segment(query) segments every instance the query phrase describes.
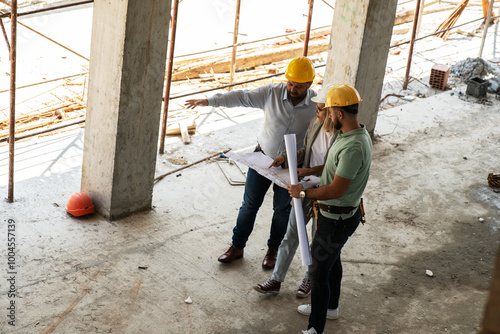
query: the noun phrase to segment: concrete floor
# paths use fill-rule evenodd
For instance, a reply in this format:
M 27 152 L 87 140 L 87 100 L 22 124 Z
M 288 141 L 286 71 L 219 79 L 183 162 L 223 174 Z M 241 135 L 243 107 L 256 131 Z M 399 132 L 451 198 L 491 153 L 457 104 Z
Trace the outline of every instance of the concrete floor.
M 268 279 L 272 273 L 261 268 L 269 227 L 272 197 L 268 193 L 242 260 L 230 265 L 221 265 L 216 259 L 228 247 L 243 191 L 242 187 L 229 185 L 215 161 L 204 162 L 168 176 L 154 186 L 154 210 L 109 223 L 96 214 L 74 219 L 65 213 L 65 203 L 70 194 L 80 189 L 83 128 L 55 135 L 16 143 L 15 203 L 0 202 L 2 225 L 2 253 L 6 254 L 7 219 L 14 219 L 16 227 L 15 283 L 17 290 L 15 298 L 8 297 L 8 284 L 0 286 L 1 333 L 298 333 L 307 326 L 307 318 L 296 312 L 296 307 L 305 301 L 296 299 L 295 291 L 305 271 L 296 256 L 279 296 L 266 296 L 258 293 L 251 287 Z M 357 230 L 343 252 L 344 278 L 340 320 L 328 321 L 325 333 L 476 333 L 479 329 L 500 236 L 500 195 L 489 188 L 486 179 L 488 172 L 499 172 L 500 102 L 490 95 L 491 105 L 479 104 L 474 97 L 465 99 L 454 90 L 380 112 L 377 125 L 371 177 L 364 196 L 368 223 Z M 158 156 L 157 175 L 182 167 L 169 162 L 167 158 L 185 159 L 190 163 L 226 149 L 249 151 L 255 143 L 255 134 L 262 121 L 260 111 L 235 108 L 210 113 L 190 145 L 185 145 L 176 137 L 168 139 L 165 156 Z M 7 191 L 7 146 L 0 146 L 0 190 L 5 198 Z M 16 306 L 16 327 L 8 325 L 8 304 L 13 299 Z M 235 165 L 218 162 L 234 180 L 241 176 Z M 4 283 L 9 269 L 4 260 L 2 279 Z M 433 278 L 426 275 L 426 269 L 435 273 Z M 193 304 L 184 303 L 189 296 Z
M 261 296 L 251 287 L 268 279 L 271 273 L 260 268 L 269 231 L 272 196 L 267 196 L 242 260 L 229 266 L 222 265 L 215 260 L 230 244 L 232 230 L 243 193 L 243 187 L 229 185 L 217 164 L 233 179 L 242 179 L 239 170 L 226 162 L 204 162 L 166 177 L 154 186 L 153 210 L 111 223 L 96 215 L 76 219 L 67 215 L 64 208 L 68 197 L 80 189 L 83 129 L 16 143 L 15 203 L 0 201 L 1 243 L 4 257 L 0 289 L 0 333 L 298 333 L 307 326 L 307 318 L 296 312 L 296 307 L 304 301 L 295 298 L 295 291 L 304 273 L 299 256 L 294 261 L 278 296 Z M 500 101 L 489 95 L 490 106 L 458 95 L 465 87 L 444 93 L 427 88 L 414 79 L 406 92 L 399 91 L 406 63 L 407 46 L 402 46 L 400 55 L 390 53 L 383 96 L 390 91 L 410 96 L 419 91 L 430 97 L 392 108 L 402 100 L 393 96 L 386 99 L 378 116 L 371 177 L 364 195 L 369 223 L 359 228 L 343 250 L 344 278 L 340 320 L 328 322 L 325 333 L 478 333 L 500 238 L 500 195 L 489 188 L 486 179 L 489 172 L 500 173 L 499 145 Z M 190 163 L 226 149 L 251 151 L 262 120 L 261 111 L 235 108 L 204 114 L 198 120 L 198 133 L 187 146 L 175 137 L 167 139 L 166 154 L 157 158 L 157 175 L 177 169 L 182 159 Z M 441 40 L 426 39 L 416 45 L 411 75 L 425 83 L 433 63 L 452 64 L 466 57 L 476 57 L 480 39 L 454 35 L 443 45 Z M 27 49 L 20 76 L 20 83 L 30 83 L 41 77 L 55 78 L 66 66 L 35 63 Z M 9 297 L 7 236 L 9 219 L 14 220 L 16 229 L 15 281 L 16 297 Z M 8 148 L 0 144 L 0 197 L 7 197 Z M 484 52 L 488 60 L 497 57 L 498 24 L 490 32 Z M 27 22 L 38 27 L 55 27 L 62 32 L 55 20 L 35 17 Z M 12 299 L 15 303 L 16 327 L 9 326 L 7 308 Z M 23 47 L 34 46 L 34 36 L 25 36 Z M 70 74 L 80 72 L 81 63 L 73 62 Z M 461 16 L 463 20 L 477 11 L 472 6 Z M 430 14 L 422 26 L 434 30 Z M 86 55 L 81 38 L 78 46 L 68 44 Z M 432 270 L 434 277 L 427 276 L 425 270 Z M 33 64 L 37 70 L 29 70 L 27 64 Z M 192 305 L 183 301 L 190 296 Z

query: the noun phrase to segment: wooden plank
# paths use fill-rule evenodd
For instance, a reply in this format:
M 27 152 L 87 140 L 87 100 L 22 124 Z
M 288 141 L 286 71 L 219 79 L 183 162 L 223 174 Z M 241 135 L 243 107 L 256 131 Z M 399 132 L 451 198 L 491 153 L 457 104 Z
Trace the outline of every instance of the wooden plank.
M 176 136 L 181 135 L 181 129 L 179 128 L 167 128 L 166 133 L 166 135 L 171 136 Z M 187 130 L 189 135 L 193 135 L 196 133 L 196 129 L 197 125 L 196 124 L 192 124 L 192 125 L 187 126 Z

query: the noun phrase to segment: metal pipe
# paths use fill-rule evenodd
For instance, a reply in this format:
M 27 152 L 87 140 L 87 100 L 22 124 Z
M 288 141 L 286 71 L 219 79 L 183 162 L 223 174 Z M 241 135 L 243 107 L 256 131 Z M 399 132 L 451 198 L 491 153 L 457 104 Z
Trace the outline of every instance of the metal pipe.
M 311 25 L 313 9 L 314 4 L 314 0 L 309 0 L 309 7 L 308 18 L 305 35 L 304 42 L 303 56 L 307 56 L 308 52 L 308 48 L 309 40 Z
M 413 48 L 415 40 L 416 32 L 418 25 L 418 19 L 420 10 L 420 6 L 421 0 L 417 0 L 416 8 L 414 18 L 413 24 L 412 33 L 410 44 L 409 53 L 407 64 L 406 72 L 403 85 L 403 90 L 406 90 L 408 85 L 412 56 L 413 52 Z
M 174 0 L 172 9 L 171 30 L 170 41 L 168 59 L 167 78 L 166 79 L 164 100 L 162 126 L 161 127 L 159 154 L 164 154 L 164 146 L 166 131 L 168 116 L 168 109 L 170 97 L 170 92 L 172 75 L 173 63 L 175 44 L 177 17 L 179 0 Z
M 491 0 L 487 15 L 486 21 L 485 21 L 482 39 L 479 53 L 479 57 L 482 57 L 482 54 L 484 46 L 485 40 L 487 33 L 488 28 L 490 24 L 491 16 L 493 8 L 494 0 Z
M 10 108 L 9 131 L 9 170 L 8 193 L 8 202 L 11 203 L 14 201 L 14 154 L 15 132 L 15 113 L 16 67 L 17 36 L 17 0 L 12 0 L 11 7 L 11 36 L 10 59 L 11 66 L 10 81 Z
M 45 129 L 34 132 L 19 136 L 16 136 L 14 140 L 16 141 L 36 136 L 42 134 L 58 130 L 67 127 L 75 125 L 82 123 L 85 123 L 86 119 L 87 118 L 85 118 L 74 121 L 65 123 L 60 125 Z M 11 139 L 9 137 L 5 137 L 0 139 L 0 142 L 4 142 L 6 141 L 10 143 Z
M 88 61 L 90 61 L 89 59 L 65 46 L 50 38 L 45 35 L 26 25 L 20 22 L 18 22 L 19 24 L 20 25 L 41 36 L 54 43 L 59 46 L 76 55 Z
M 230 84 L 232 84 L 234 80 L 234 76 L 236 64 L 236 54 L 237 44 L 239 25 L 240 8 L 241 4 L 241 0 L 237 0 L 235 16 L 235 21 L 233 35 L 233 39 L 232 54 L 230 72 Z
M 329 4 L 329 3 L 324 0 L 322 0 L 324 3 L 332 9 L 334 10 L 334 7 Z
M 9 54 L 10 54 L 10 45 L 6 31 L 3 23 L 3 19 L 0 18 L 0 24 L 3 35 L 6 42 Z
M 26 85 L 22 86 L 16 87 L 16 90 L 23 89 L 21 88 L 26 88 L 34 86 L 48 83 L 61 80 L 79 76 L 86 75 L 89 73 L 87 72 L 83 72 L 83 73 L 71 75 L 53 79 L 48 80 L 36 83 Z M 4 93 L 9 91 L 11 90 L 2 90 L 4 91 L 0 91 L 0 93 Z
M 82 1 L 66 4 L 49 7 L 20 13 L 19 12 L 18 16 L 22 16 L 34 14 L 48 11 L 60 9 L 70 7 L 86 4 L 95 2 L 92 0 L 85 0 L 87 1 Z M 8 13 L 0 15 L 0 18 L 9 17 L 11 13 Z

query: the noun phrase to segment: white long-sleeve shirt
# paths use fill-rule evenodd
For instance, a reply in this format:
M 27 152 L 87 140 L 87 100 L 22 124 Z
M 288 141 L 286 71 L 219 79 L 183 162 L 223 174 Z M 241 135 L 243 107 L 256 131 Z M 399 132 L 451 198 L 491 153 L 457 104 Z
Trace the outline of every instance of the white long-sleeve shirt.
M 317 95 L 312 89 L 308 89 L 306 96 L 301 102 L 294 106 L 287 96 L 287 86 L 285 81 L 281 83 L 267 85 L 251 90 L 237 90 L 226 93 L 219 93 L 207 99 L 209 106 L 220 107 L 248 107 L 259 108 L 264 111 L 264 123 L 258 135 L 257 140 L 265 154 L 273 159 L 285 152 L 284 134 L 296 133 L 297 150 L 301 148 L 303 144 L 305 133 L 311 119 L 315 117 L 316 104 L 309 99 Z

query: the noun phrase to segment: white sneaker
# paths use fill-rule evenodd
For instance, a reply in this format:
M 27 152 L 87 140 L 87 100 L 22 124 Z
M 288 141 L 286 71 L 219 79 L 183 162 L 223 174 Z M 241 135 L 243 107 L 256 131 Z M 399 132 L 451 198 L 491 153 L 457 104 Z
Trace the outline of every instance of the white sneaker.
M 309 304 L 299 305 L 297 311 L 301 314 L 308 316 L 311 314 L 311 305 Z M 338 319 L 338 312 L 339 312 L 338 308 L 336 309 L 328 309 L 327 312 L 327 319 L 334 320 Z
M 312 328 L 311 328 L 307 330 L 302 330 L 302 334 L 318 334 L 317 332 L 314 328 L 313 326 Z

